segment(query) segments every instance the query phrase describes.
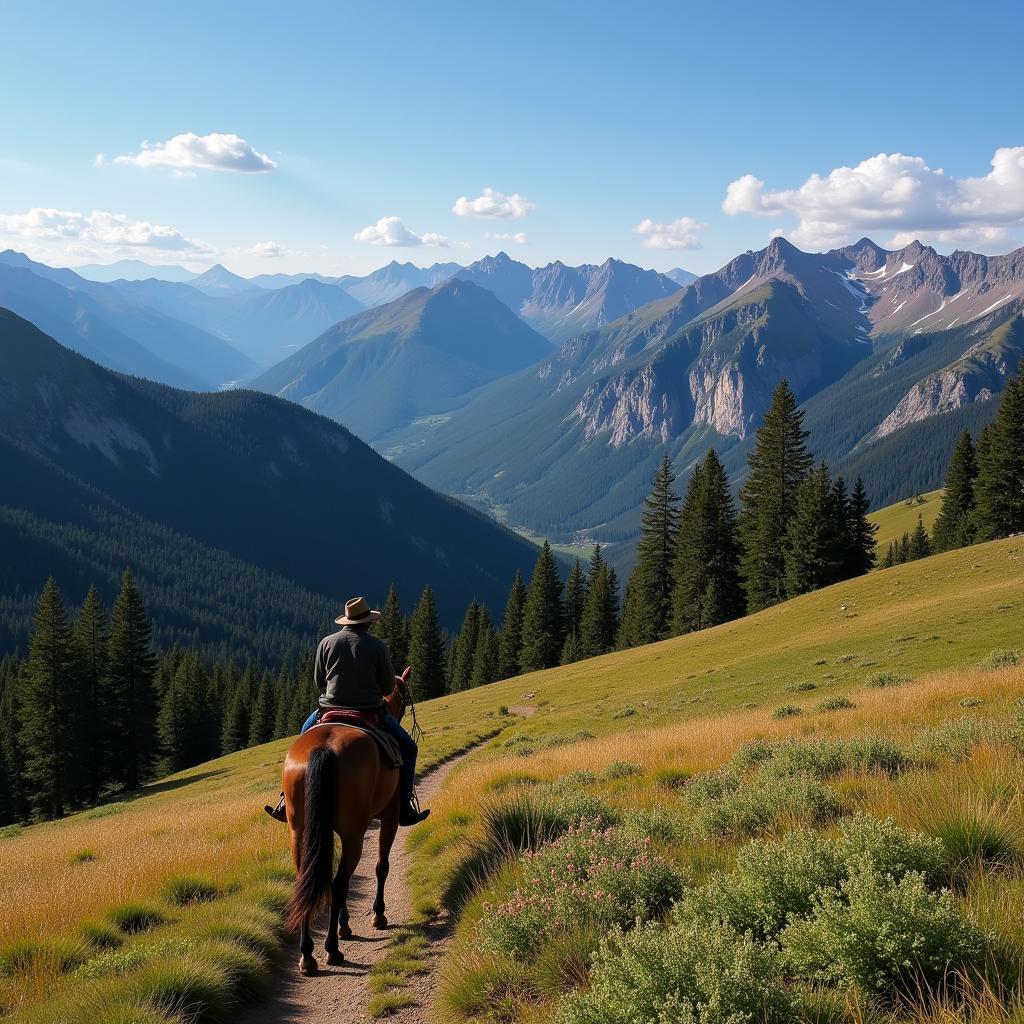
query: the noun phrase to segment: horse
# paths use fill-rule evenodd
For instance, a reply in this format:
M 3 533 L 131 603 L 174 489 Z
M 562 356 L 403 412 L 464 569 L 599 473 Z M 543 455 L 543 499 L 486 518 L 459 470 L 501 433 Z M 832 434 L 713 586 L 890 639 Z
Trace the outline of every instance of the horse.
M 286 928 L 299 932 L 300 972 L 312 976 L 318 971 L 310 925 L 312 916 L 329 901 L 329 918 L 325 949 L 329 966 L 345 962 L 339 946 L 339 938 L 351 938 L 347 901 L 350 880 L 360 860 L 366 831 L 374 817 L 380 821 L 373 928 L 386 930 L 384 887 L 390 869 L 389 854 L 397 833 L 399 818 L 398 770 L 384 765 L 377 743 L 369 734 L 341 725 L 322 725 L 311 729 L 294 742 L 286 755 L 283 778 L 292 859 L 296 870 L 296 884 L 286 912 Z M 386 709 L 400 721 L 411 700 L 407 683 L 408 669 L 385 700 Z M 341 838 L 341 855 L 336 874 L 332 877 L 335 833 Z

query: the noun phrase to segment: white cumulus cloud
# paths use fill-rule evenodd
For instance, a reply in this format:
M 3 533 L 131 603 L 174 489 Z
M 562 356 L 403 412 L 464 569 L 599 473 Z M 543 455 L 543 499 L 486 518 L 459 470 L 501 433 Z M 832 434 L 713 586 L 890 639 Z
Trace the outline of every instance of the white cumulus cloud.
M 199 170 L 215 170 L 248 173 L 265 173 L 276 169 L 276 163 L 267 155 L 258 151 L 245 140 L 237 135 L 228 133 L 213 133 L 203 136 L 190 132 L 177 135 L 165 142 L 152 143 L 143 142 L 139 153 L 115 157 L 115 163 L 147 168 L 166 168 L 183 175 Z M 103 166 L 98 158 L 96 166 Z
M 853 167 L 837 167 L 825 175 L 813 174 L 798 188 L 774 191 L 750 173 L 729 183 L 721 208 L 728 214 L 776 217 L 787 214 L 797 218 L 797 225 L 787 237 L 806 248 L 830 248 L 850 241 L 863 234 L 884 231 L 889 245 L 899 246 L 915 238 L 941 245 L 990 245 L 1006 242 L 1010 229 L 1024 224 L 1024 146 L 998 148 L 991 161 L 991 170 L 985 176 L 956 178 L 929 166 L 922 157 L 897 153 L 872 156 Z
M 525 245 L 529 244 L 527 234 L 521 231 L 519 232 L 506 232 L 486 233 L 485 237 L 495 240 L 513 242 L 517 244 Z
M 644 248 L 668 250 L 694 250 L 701 247 L 700 232 L 706 229 L 708 225 L 691 217 L 681 217 L 667 223 L 658 223 L 649 218 L 645 218 L 632 229 L 633 233 L 643 237 L 641 244 Z
M 480 196 L 473 198 L 462 196 L 457 199 L 452 208 L 453 212 L 460 217 L 475 217 L 491 219 L 519 219 L 524 217 L 537 207 L 518 193 L 507 195 L 488 187 L 483 190 Z
M 437 233 L 429 232 L 421 235 L 407 228 L 399 217 L 395 216 L 382 217 L 374 224 L 363 228 L 354 235 L 354 240 L 377 246 L 394 247 L 462 247 L 460 243 L 454 242 L 446 236 Z
M 248 254 L 268 258 L 279 258 L 292 254 L 286 247 L 275 241 L 268 240 L 266 241 L 258 242 L 247 250 Z
M 88 213 L 36 207 L 24 213 L 0 214 L 0 235 L 14 236 L 44 243 L 63 243 L 68 250 L 73 246 L 75 252 L 124 253 L 141 249 L 149 249 L 178 254 L 186 258 L 198 258 L 212 255 L 216 251 L 204 242 L 189 238 L 174 228 L 145 221 L 131 219 L 127 215 L 95 210 Z

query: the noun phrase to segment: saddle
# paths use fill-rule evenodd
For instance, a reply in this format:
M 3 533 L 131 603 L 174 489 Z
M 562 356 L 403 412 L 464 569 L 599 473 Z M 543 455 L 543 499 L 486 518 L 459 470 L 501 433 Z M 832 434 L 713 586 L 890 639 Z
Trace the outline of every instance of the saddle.
M 350 709 L 334 709 L 321 712 L 318 721 L 312 728 L 330 725 L 342 725 L 369 735 L 377 744 L 385 765 L 390 768 L 400 768 L 404 764 L 398 742 L 382 728 L 382 712 Z

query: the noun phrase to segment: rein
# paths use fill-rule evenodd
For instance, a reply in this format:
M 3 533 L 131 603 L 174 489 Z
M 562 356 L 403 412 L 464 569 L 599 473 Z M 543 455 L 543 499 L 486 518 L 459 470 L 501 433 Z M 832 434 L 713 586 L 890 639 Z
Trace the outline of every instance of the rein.
M 403 712 L 408 709 L 411 713 L 412 723 L 410 734 L 415 742 L 419 743 L 423 736 L 423 731 L 418 722 L 416 713 L 415 704 L 412 695 L 411 687 L 406 686 L 405 694 L 402 707 Z

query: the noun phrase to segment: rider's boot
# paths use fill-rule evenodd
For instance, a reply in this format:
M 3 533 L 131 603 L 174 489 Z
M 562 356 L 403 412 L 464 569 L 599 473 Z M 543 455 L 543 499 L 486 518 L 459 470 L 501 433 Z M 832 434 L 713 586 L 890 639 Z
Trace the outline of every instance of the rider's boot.
M 420 809 L 412 800 L 402 806 L 399 816 L 399 825 L 405 827 L 409 827 L 417 824 L 423 821 L 430 815 L 430 809 Z
M 284 794 L 282 793 L 276 806 L 265 805 L 264 809 L 266 813 L 276 820 L 287 824 L 287 817 Z

